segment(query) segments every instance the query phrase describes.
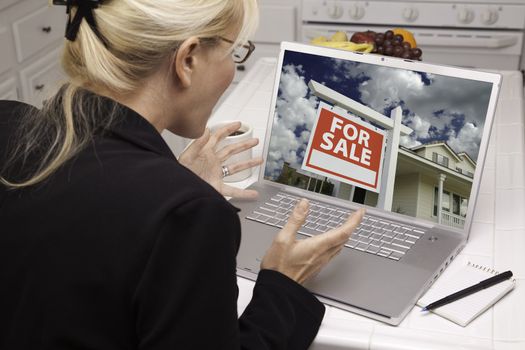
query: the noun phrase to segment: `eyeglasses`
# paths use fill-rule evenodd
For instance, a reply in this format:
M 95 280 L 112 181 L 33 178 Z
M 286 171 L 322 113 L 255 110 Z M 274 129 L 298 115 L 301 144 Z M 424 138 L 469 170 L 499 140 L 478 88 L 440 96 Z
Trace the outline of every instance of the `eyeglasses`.
M 255 45 L 250 40 L 246 43 L 248 44 L 240 45 L 234 48 L 232 53 L 233 61 L 238 64 L 243 63 L 247 60 L 255 49 Z M 221 37 L 220 38 L 220 39 L 228 43 L 232 44 L 235 42 L 228 39 Z

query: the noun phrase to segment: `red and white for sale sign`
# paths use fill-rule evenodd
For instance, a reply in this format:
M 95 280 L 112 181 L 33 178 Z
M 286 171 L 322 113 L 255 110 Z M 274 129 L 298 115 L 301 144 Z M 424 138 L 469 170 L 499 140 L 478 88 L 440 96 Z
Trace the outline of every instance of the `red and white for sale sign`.
M 382 169 L 383 153 L 385 141 L 385 135 L 384 131 L 351 115 L 334 112 L 328 104 L 321 102 L 318 108 L 316 122 L 312 130 L 303 163 L 302 169 L 372 191 L 380 192 L 380 180 Z

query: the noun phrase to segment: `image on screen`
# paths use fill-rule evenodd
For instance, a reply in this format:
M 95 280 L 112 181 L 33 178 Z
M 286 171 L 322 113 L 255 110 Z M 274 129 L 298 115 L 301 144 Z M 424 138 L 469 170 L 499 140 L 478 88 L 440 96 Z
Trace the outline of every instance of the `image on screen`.
M 446 76 L 290 51 L 285 51 L 283 60 L 264 176 L 267 180 L 378 208 L 463 229 L 465 223 L 486 115 L 493 84 L 475 80 Z M 390 145 L 396 145 L 394 133 L 398 134 L 396 151 Z M 393 127 L 395 120 L 400 120 L 402 126 Z

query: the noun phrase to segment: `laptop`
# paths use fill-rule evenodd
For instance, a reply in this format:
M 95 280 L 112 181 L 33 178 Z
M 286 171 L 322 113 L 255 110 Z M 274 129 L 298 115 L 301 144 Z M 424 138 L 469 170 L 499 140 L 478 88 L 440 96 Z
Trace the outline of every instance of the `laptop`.
M 296 43 L 282 42 L 278 61 L 263 154 L 264 161 L 257 182 L 249 187 L 260 192 L 256 201 L 233 199 L 232 204 L 240 208 L 243 237 L 237 259 L 237 275 L 256 280 L 261 260 L 276 234 L 282 228 L 295 204 L 302 197 L 311 201 L 307 220 L 297 234 L 297 239 L 306 239 L 338 226 L 354 211 L 366 207 L 366 217 L 353 233 L 342 251 L 315 277 L 304 285 L 326 304 L 397 326 L 423 294 L 467 243 L 477 196 L 501 79 L 500 75 L 397 58 L 351 52 Z

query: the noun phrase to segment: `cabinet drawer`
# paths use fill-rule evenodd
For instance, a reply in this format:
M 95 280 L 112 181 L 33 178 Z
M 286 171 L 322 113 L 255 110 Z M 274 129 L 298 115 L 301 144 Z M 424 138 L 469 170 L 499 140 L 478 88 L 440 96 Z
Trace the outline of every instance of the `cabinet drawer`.
M 6 71 L 10 68 L 12 63 L 11 46 L 8 29 L 0 26 L 0 48 L 2 48 L 0 51 L 0 74 Z
M 0 10 L 1 10 L 8 7 L 9 6 L 14 3 L 18 1 L 19 0 L 1 0 L 0 3 Z
M 48 46 L 55 41 L 64 36 L 66 17 L 64 7 L 58 6 L 50 7 L 46 6 L 20 19 L 13 23 L 13 31 L 15 42 L 17 57 L 18 61 L 22 62 L 40 50 Z
M 16 82 L 14 78 L 10 78 L 2 83 L 0 83 L 0 100 L 16 100 L 18 99 L 16 86 Z
M 22 96 L 24 101 L 38 107 L 42 106 L 42 101 L 47 98 L 56 91 L 60 84 L 64 82 L 65 76 L 60 66 L 59 57 L 59 49 L 57 49 L 26 68 L 20 71 L 20 75 L 22 87 Z

